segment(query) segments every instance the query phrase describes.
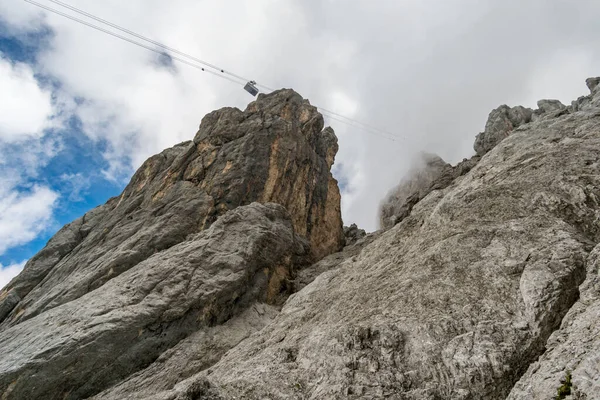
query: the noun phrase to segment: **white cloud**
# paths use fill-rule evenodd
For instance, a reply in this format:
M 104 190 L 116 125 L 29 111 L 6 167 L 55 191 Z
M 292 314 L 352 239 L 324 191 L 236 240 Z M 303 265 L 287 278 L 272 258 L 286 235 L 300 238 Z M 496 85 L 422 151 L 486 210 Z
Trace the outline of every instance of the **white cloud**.
M 10 63 L 0 52 L 0 111 L 0 140 L 11 142 L 23 140 L 30 136 L 41 136 L 45 128 L 49 126 L 50 118 L 53 113 L 51 94 L 40 87 L 34 76 L 34 72 L 28 65 L 20 63 Z
M 291 87 L 321 107 L 352 113 L 355 118 L 407 138 L 394 142 L 330 120 L 341 141 L 337 160 L 349 181 L 342 200 L 345 223 L 355 222 L 367 229 L 376 228 L 378 202 L 409 168 L 409 160 L 420 151 L 435 152 L 452 163 L 471 155 L 475 135 L 482 129 L 489 111 L 502 103 L 532 105 L 538 98 L 576 96 L 585 92 L 584 78 L 600 74 L 600 49 L 597 45 L 599 2 L 556 0 L 517 1 L 475 0 L 422 1 L 418 0 L 381 0 L 376 3 L 354 0 L 263 0 L 234 2 L 179 0 L 168 1 L 148 0 L 116 1 L 70 0 L 76 6 L 271 87 Z M 107 140 L 110 146 L 105 155 L 111 164 L 105 176 L 119 180 L 130 173 L 129 163 L 136 169 L 146 157 L 180 141 L 192 138 L 204 113 L 223 106 L 244 107 L 251 99 L 240 87 L 177 63 L 174 71 L 159 67 L 153 54 L 51 14 L 44 19 L 55 35 L 39 60 L 43 72 L 60 79 L 65 95 L 86 99 L 76 110 L 89 137 Z M 2 17 L 21 29 L 40 25 L 37 9 L 23 2 L 0 6 Z
M 4 266 L 0 263 L 0 290 L 5 286 L 16 276 L 21 272 L 27 260 L 14 264 L 7 265 L 9 266 Z
M 52 222 L 52 216 L 53 208 L 58 198 L 58 194 L 47 187 L 41 186 L 33 186 L 29 191 L 19 191 L 15 189 L 9 190 L 0 190 L 0 256 L 9 248 L 27 243 L 49 228 Z M 7 184 L 14 183 L 7 180 L 1 183 Z

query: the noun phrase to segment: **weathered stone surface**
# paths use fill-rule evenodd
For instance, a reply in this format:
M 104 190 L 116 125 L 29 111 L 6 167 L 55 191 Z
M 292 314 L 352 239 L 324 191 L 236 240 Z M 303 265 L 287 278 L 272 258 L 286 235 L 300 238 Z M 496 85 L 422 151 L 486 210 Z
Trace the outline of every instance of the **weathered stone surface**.
M 41 282 L 48 273 L 63 257 L 74 249 L 85 237 L 86 231 L 81 229 L 83 220 L 79 219 L 62 228 L 54 237 L 50 239 L 46 246 L 27 263 L 27 267 L 0 292 L 0 323 L 12 311 L 22 298 Z
M 549 113 L 557 111 L 563 110 L 567 107 L 558 100 L 550 99 L 542 99 L 537 102 L 538 108 L 542 113 Z
M 183 179 L 201 182 L 200 186 L 212 197 L 220 198 L 215 206 L 216 214 L 241 205 L 248 199 L 283 204 L 292 216 L 296 231 L 309 239 L 317 259 L 339 250 L 344 243 L 340 207 L 340 196 L 337 183 L 330 172 L 338 148 L 337 139 L 330 128 L 323 129 L 323 118 L 317 109 L 292 90 L 283 90 L 267 95 L 259 95 L 258 100 L 250 104 L 244 112 L 230 107 L 213 112 L 204 117 L 199 131 L 194 138 L 197 156 L 190 162 Z
M 265 318 L 235 317 L 257 301 L 280 306 L 292 290 L 296 267 L 342 249 L 344 242 L 339 190 L 330 172 L 337 149 L 337 140 L 331 128 L 323 129 L 323 118 L 314 107 L 292 90 L 282 90 L 261 96 L 244 111 L 228 108 L 209 113 L 204 119 L 193 141 L 184 142 L 148 159 L 134 175 L 122 194 L 61 229 L 42 251 L 29 261 L 21 274 L 0 292 L 0 392 L 11 398 L 72 398 L 96 393 L 150 365 L 158 356 L 185 338 L 200 349 L 211 349 L 195 356 L 199 361 L 173 373 L 184 374 L 200 365 L 208 365 L 247 334 L 264 326 Z M 222 278 L 220 274 L 230 274 L 206 294 L 196 288 Z M 217 327 L 231 317 L 238 318 L 237 329 Z M 226 225 L 232 236 L 217 238 L 216 231 Z M 208 326 L 221 338 L 207 342 Z M 269 205 L 262 209 L 255 203 L 278 203 L 286 208 Z M 238 228 L 231 218 L 247 219 Z M 114 360 L 114 367 L 102 372 L 109 360 Z M 31 386 L 32 375 L 40 382 Z M 222 244 L 212 244 L 210 240 L 223 240 Z M 226 305 L 234 297 L 236 306 Z M 220 225 L 214 222 L 225 214 Z
M 489 115 L 485 126 L 485 130 L 477 135 L 474 145 L 474 149 L 480 157 L 489 151 L 505 138 L 516 128 L 531 121 L 533 113 L 531 109 L 520 106 L 512 107 L 506 105 L 502 105 L 496 109 L 492 110 Z
M 338 186 L 330 171 L 337 149 L 337 140 L 331 128 L 323 129 L 323 118 L 313 106 L 292 90 L 280 90 L 268 95 L 262 95 L 244 111 L 228 108 L 212 112 L 205 117 L 194 140 L 180 144 L 148 159 L 135 174 L 122 195 L 93 210 L 60 231 L 43 250 L 29 261 L 22 272 L 0 294 L 0 329 L 12 326 L 59 305 L 78 298 L 93 290 L 154 254 L 183 241 L 188 235 L 205 229 L 220 215 L 235 207 L 256 201 L 280 203 L 289 210 L 296 231 L 311 242 L 314 255 L 318 258 L 340 250 L 344 243 Z
M 164 352 L 163 359 L 186 349 L 180 346 L 167 350 L 182 340 L 199 345 L 194 352 L 194 363 L 200 367 L 213 364 L 222 353 L 253 330 L 260 329 L 260 322 L 242 324 L 238 331 L 233 327 L 211 328 L 242 312 L 257 302 L 278 303 L 289 288 L 288 281 L 292 278 L 294 261 L 308 252 L 308 246 L 295 235 L 289 214 L 281 205 L 253 203 L 228 212 L 208 229 L 148 258 L 86 295 L 40 314 L 0 332 L 0 391 L 5 399 L 79 399 L 95 394 L 153 362 Z M 229 337 L 220 337 L 211 343 L 210 334 L 226 332 Z
M 334 135 L 310 114 L 314 109 L 288 90 L 260 98 L 245 111 L 227 109 L 207 115 L 193 142 L 184 143 L 153 157 L 138 171 L 122 195 L 63 229 L 0 295 L 0 392 L 4 399 L 72 399 L 93 396 L 97 399 L 213 400 L 340 399 L 547 399 L 553 396 L 569 370 L 577 397 L 597 398 L 600 352 L 598 321 L 600 317 L 600 91 L 596 88 L 567 107 L 542 102 L 538 111 L 505 108 L 490 119 L 484 154 L 451 166 L 434 155 L 392 194 L 387 218 L 395 217 L 385 230 L 366 235 L 354 225 L 342 231 L 337 187 L 329 172 L 337 146 Z M 307 267 L 309 256 L 339 249 L 346 239 L 350 245 Z M 250 200 L 279 202 L 290 209 L 272 203 L 243 205 Z
M 208 368 L 219 360 L 223 354 L 253 333 L 258 331 L 272 321 L 278 313 L 278 308 L 264 304 L 258 303 L 249 308 L 239 315 L 222 324 L 200 330 L 192 334 L 161 354 L 158 359 L 146 368 L 130 376 L 116 385 L 91 398 L 93 399 L 120 400 L 144 400 L 173 387 L 179 382 L 197 373 Z
M 361 235 L 360 239 L 356 240 L 352 239 L 346 247 L 340 252 L 329 255 L 318 262 L 298 270 L 295 276 L 293 284 L 294 291 L 299 291 L 315 280 L 317 277 L 325 272 L 335 269 L 345 261 L 350 258 L 356 257 L 363 249 L 366 246 L 375 240 L 383 231 L 377 231 L 372 233 Z
M 570 373 L 573 386 L 571 387 L 572 398 L 587 399 L 595 399 L 600 397 L 600 245 L 597 245 L 589 257 L 587 263 L 587 276 L 585 281 L 580 287 L 581 296 L 579 300 L 569 311 L 563 320 L 560 329 L 552 334 L 546 345 L 546 351 L 541 358 L 530 366 L 527 372 L 512 390 L 508 399 L 553 399 L 557 394 L 557 389 L 562 385 L 561 381 Z
M 228 352 L 216 365 L 162 393 L 160 398 L 186 398 L 192 389 L 225 399 L 367 399 L 386 398 L 419 399 L 504 399 L 530 364 L 543 353 L 547 340 L 579 297 L 579 285 L 585 280 L 588 255 L 600 238 L 600 114 L 583 111 L 540 119 L 514 132 L 483 157 L 471 171 L 444 189 L 432 191 L 415 204 L 409 216 L 364 247 L 361 252 L 321 275 L 289 299 L 273 322 Z

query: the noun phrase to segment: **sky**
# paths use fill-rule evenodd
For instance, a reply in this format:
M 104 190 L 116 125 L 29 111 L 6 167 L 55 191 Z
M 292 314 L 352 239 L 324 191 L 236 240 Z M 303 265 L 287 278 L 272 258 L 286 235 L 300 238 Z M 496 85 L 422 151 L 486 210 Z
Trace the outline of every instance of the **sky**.
M 369 231 L 377 229 L 379 202 L 402 178 L 422 151 L 436 153 L 453 164 L 474 154 L 472 146 L 476 134 L 483 129 L 488 113 L 500 104 L 534 106 L 542 98 L 560 99 L 565 104 L 586 93 L 585 78 L 600 75 L 600 24 L 600 2 L 593 0 L 348 0 L 162 0 L 67 0 L 72 5 L 272 88 L 292 88 L 317 105 L 393 133 L 399 137 L 394 141 L 333 120 L 325 121 L 335 129 L 340 145 L 333 172 L 342 187 L 342 212 L 345 225 L 355 223 Z M 5 285 L 60 227 L 121 192 L 131 176 L 146 158 L 179 142 L 192 139 L 204 114 L 226 105 L 244 109 L 253 98 L 239 86 L 47 12 L 21 0 L 0 0 L 0 287 Z M 61 8 L 47 0 L 37 0 L 44 5 Z

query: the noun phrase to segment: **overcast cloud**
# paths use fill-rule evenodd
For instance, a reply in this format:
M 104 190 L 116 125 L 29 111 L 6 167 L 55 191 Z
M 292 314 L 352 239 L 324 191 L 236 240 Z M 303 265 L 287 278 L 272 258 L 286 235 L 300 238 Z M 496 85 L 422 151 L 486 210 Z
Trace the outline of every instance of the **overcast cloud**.
M 539 98 L 557 98 L 566 103 L 587 92 L 584 83 L 586 77 L 600 75 L 599 23 L 600 2 L 593 0 L 440 0 L 436 1 L 408 0 L 353 1 L 347 0 L 254 0 L 250 1 L 144 0 L 116 1 L 68 0 L 73 5 L 271 87 L 292 87 L 316 105 L 351 116 L 404 137 L 394 142 L 330 120 L 341 142 L 334 173 L 346 185 L 342 196 L 344 221 L 372 230 L 377 228 L 377 206 L 388 190 L 400 180 L 418 151 L 435 152 L 451 163 L 473 154 L 472 145 L 476 134 L 483 128 L 489 111 L 501 104 L 533 106 Z M 109 144 L 104 155 L 110 162 L 105 178 L 123 182 L 148 156 L 194 136 L 202 116 L 216 108 L 233 105 L 242 108 L 253 98 L 232 83 L 177 63 L 166 67 L 156 55 L 56 16 L 44 14 L 30 4 L 17 0 L 4 0 L 0 5 L 0 15 L 15 33 L 49 27 L 54 34 L 35 65 L 37 72 L 54 78 L 62 84 L 53 94 L 63 100 L 82 121 L 84 133 L 95 140 L 106 139 Z M 26 79 L 32 106 L 26 116 L 8 120 L 14 128 L 2 137 L 12 139 L 17 134 L 39 132 L 47 112 L 47 93 L 35 89 L 28 70 L 16 69 Z M 5 62 L 0 67 L 16 73 Z

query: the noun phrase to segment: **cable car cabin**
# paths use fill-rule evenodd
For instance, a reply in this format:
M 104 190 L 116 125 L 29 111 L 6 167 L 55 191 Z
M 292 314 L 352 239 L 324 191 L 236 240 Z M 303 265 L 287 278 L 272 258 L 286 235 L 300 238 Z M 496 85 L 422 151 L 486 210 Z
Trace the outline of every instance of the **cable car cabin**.
M 259 92 L 259 91 L 256 86 L 256 82 L 254 81 L 249 81 L 244 87 L 245 90 L 253 96 L 256 96 Z

